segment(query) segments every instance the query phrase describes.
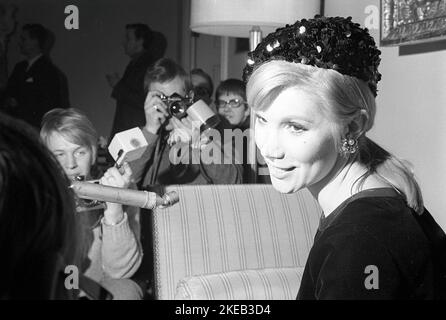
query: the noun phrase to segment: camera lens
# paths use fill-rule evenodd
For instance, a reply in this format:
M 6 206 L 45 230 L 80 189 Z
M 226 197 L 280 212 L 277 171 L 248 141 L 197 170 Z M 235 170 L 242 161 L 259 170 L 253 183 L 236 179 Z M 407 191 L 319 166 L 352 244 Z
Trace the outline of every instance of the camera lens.
M 176 117 L 179 119 L 180 119 L 186 115 L 186 106 L 183 102 L 179 101 L 175 102 L 173 102 L 170 106 L 169 110 L 171 115 Z

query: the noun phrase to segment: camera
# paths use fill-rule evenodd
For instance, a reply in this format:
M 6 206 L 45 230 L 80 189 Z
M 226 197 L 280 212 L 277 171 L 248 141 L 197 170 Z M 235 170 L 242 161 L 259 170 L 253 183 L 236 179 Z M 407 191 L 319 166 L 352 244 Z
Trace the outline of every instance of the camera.
M 175 93 L 170 96 L 166 96 L 162 95 L 160 97 L 162 101 L 166 104 L 168 113 L 172 117 L 176 117 L 177 119 L 181 119 L 188 115 L 187 114 L 186 112 L 188 108 L 193 102 L 193 98 L 189 97 L 190 96 L 183 97 L 180 95 L 176 93 Z
M 198 98 L 198 101 L 195 100 L 193 95 L 184 97 L 176 93 L 175 93 L 168 97 L 163 95 L 159 96 L 161 100 L 166 104 L 168 113 L 172 117 L 176 117 L 177 119 L 181 119 L 187 116 L 194 122 L 198 122 L 200 125 L 200 131 L 208 130 L 209 129 L 214 128 L 220 123 L 220 119 L 217 114 L 215 114 L 203 100 Z

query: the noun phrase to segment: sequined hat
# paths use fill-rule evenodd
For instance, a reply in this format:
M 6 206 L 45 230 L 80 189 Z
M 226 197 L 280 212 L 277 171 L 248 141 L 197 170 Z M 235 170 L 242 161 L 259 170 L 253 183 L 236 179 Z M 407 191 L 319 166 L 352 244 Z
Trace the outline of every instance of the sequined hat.
M 265 37 L 255 50 L 249 53 L 247 63 L 243 71 L 243 80 L 247 82 L 254 69 L 265 62 L 272 60 L 283 60 L 291 62 L 304 64 L 326 69 L 332 69 L 342 74 L 355 77 L 365 81 L 375 96 L 377 95 L 377 84 L 381 77 L 378 68 L 380 61 L 380 51 L 377 47 L 374 40 L 370 35 L 367 28 L 361 28 L 359 24 L 351 21 L 352 17 L 325 17 L 316 15 L 314 19 L 303 19 L 279 29 Z

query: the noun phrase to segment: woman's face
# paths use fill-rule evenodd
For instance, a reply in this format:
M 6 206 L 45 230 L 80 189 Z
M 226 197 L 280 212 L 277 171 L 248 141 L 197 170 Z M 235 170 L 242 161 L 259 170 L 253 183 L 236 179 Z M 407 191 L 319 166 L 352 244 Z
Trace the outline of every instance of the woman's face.
M 246 119 L 249 114 L 249 109 L 246 104 L 246 101 L 240 95 L 233 93 L 227 92 L 219 96 L 216 102 L 219 114 L 226 118 L 232 125 L 237 126 L 242 124 Z M 236 101 L 240 102 L 237 105 Z M 232 102 L 233 106 L 230 105 Z
M 53 153 L 60 164 L 63 168 L 66 174 L 71 180 L 78 176 L 83 176 L 89 179 L 91 167 L 94 162 L 94 158 L 92 150 L 88 147 L 74 144 L 67 140 L 61 135 L 57 133 L 52 133 L 47 140 L 47 148 Z
M 282 193 L 292 193 L 304 188 L 321 187 L 329 181 L 333 173 L 335 165 L 339 157 L 333 136 L 329 120 L 324 117 L 312 96 L 297 88 L 290 88 L 281 93 L 266 110 L 256 111 L 255 134 L 256 143 L 268 166 L 273 186 Z

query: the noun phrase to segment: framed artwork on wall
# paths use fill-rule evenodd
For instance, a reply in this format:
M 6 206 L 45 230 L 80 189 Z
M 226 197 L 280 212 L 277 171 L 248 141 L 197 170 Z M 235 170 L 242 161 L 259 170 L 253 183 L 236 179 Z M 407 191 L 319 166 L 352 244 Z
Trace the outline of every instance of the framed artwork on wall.
M 380 0 L 380 22 L 381 26 L 380 30 L 380 46 L 393 46 L 411 44 L 446 39 L 446 0 Z

